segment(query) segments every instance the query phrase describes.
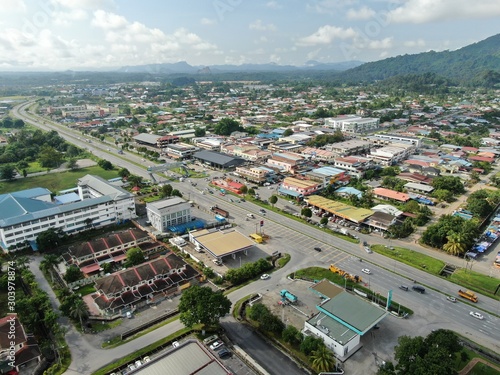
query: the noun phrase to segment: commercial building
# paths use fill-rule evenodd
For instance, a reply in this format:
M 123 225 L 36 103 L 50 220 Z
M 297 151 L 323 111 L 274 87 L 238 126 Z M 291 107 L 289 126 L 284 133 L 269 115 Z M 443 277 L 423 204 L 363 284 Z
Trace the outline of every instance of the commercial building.
M 172 197 L 170 198 L 145 204 L 146 208 L 148 220 L 157 231 L 163 232 L 167 232 L 168 227 L 189 222 L 191 221 L 191 207 L 190 203 L 179 197 Z
M 379 118 L 365 118 L 355 115 L 344 115 L 333 118 L 326 118 L 324 126 L 332 129 L 339 130 L 343 133 L 352 134 L 357 134 L 364 133 L 376 130 L 379 128 Z
M 203 165 L 213 169 L 220 169 L 224 170 L 233 169 L 246 163 L 245 159 L 234 157 L 220 153 L 211 151 L 203 150 L 204 151 L 199 151 L 193 154 L 193 158 L 198 161 Z
M 230 256 L 235 259 L 237 254 L 247 254 L 248 250 L 255 245 L 251 239 L 239 232 L 233 229 L 223 230 L 206 229 L 202 230 L 196 231 L 189 233 L 189 239 L 195 246 L 197 250 L 203 250 L 216 260 L 222 260 L 223 257 Z
M 136 217 L 136 209 L 133 194 L 97 176 L 87 175 L 78 181 L 78 186 L 65 194 L 52 199 L 51 192 L 44 188 L 36 188 L 0 195 L 0 245 L 5 251 L 29 244 L 36 250 L 35 241 L 39 234 L 50 228 L 59 229 L 68 234 L 87 230 L 92 227 L 100 227 L 125 221 Z
M 321 296 L 324 300 L 321 304 L 316 306 L 318 313 L 304 323 L 303 334 L 310 336 L 315 336 L 322 339 L 327 347 L 332 350 L 335 356 L 343 362 L 362 347 L 361 337 L 365 335 L 387 316 L 389 313 L 382 308 L 373 304 L 359 296 L 349 293 L 325 279 L 311 286 L 310 290 Z

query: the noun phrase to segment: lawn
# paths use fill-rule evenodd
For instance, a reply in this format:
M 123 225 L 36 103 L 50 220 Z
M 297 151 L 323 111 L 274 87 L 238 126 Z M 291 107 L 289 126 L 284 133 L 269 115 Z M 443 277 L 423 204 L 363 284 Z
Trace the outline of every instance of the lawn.
M 381 245 L 374 245 L 371 250 L 416 268 L 420 269 L 437 276 L 442 277 L 440 273 L 445 265 L 443 261 L 439 260 L 418 252 L 400 247 L 396 247 L 392 250 L 385 246 Z M 494 293 L 498 284 L 498 279 L 491 277 L 472 271 L 465 271 L 465 269 L 457 269 L 452 276 L 446 279 L 456 284 L 486 295 L 495 299 L 499 299 Z
M 118 170 L 105 170 L 98 166 L 94 166 L 75 170 L 57 173 L 53 173 L 37 176 L 18 179 L 12 181 L 0 183 L 0 194 L 3 194 L 28 189 L 38 187 L 43 187 L 48 189 L 53 192 L 57 192 L 66 189 L 76 187 L 78 179 L 88 174 L 96 175 L 105 179 L 109 179 L 118 177 Z
M 467 288 L 489 296 L 497 299 L 500 297 L 493 295 L 498 285 L 498 279 L 472 271 L 463 269 L 458 269 L 447 279 L 457 284 L 462 285 Z
M 92 284 L 88 284 L 88 285 L 83 286 L 78 289 L 77 292 L 83 296 L 96 292 L 96 290 Z
M 497 371 L 493 368 L 483 363 L 479 362 L 472 368 L 472 370 L 467 374 L 470 375 L 499 375 L 500 373 L 499 371 Z
M 437 275 L 441 272 L 445 265 L 446 264 L 442 261 L 418 252 L 411 250 L 399 247 L 394 247 L 394 250 L 382 245 L 375 245 L 371 247 L 373 251 L 411 266 L 428 272 Z

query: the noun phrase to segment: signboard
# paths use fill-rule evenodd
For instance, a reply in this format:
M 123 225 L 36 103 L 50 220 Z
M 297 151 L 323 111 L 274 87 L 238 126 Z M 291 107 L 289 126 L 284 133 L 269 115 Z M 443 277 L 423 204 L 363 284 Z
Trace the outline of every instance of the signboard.
M 387 301 L 386 310 L 388 310 L 391 304 L 392 300 L 392 292 L 394 291 L 390 290 L 389 289 Z

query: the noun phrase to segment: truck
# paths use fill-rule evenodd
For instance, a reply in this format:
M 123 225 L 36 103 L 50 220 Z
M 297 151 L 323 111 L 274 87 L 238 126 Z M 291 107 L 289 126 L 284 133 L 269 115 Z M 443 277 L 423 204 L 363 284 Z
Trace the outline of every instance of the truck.
M 459 290 L 458 292 L 459 296 L 469 300 L 475 303 L 479 302 L 478 301 L 478 298 L 476 294 L 473 292 L 469 290 Z
M 295 295 L 289 292 L 288 290 L 284 289 L 280 292 L 281 297 L 291 303 L 296 303 L 298 299 Z
M 225 210 L 220 208 L 216 205 L 215 206 L 211 206 L 210 209 L 213 212 L 225 218 L 228 218 L 229 216 L 229 212 Z

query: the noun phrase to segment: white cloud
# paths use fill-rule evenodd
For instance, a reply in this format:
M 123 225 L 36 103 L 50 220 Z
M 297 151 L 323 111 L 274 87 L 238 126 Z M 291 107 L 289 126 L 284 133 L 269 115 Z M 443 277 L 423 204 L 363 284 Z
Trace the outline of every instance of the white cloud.
M 371 18 L 375 15 L 375 11 L 369 7 L 363 6 L 362 8 L 356 9 L 352 8 L 348 10 L 346 15 L 349 20 L 367 20 Z
M 209 26 L 217 24 L 217 21 L 213 19 L 206 18 L 202 18 L 200 22 L 202 25 Z
M 414 23 L 418 24 L 436 21 L 449 20 L 479 18 L 490 18 L 500 16 L 500 3 L 496 0 L 478 0 L 474 1 L 464 0 L 408 0 L 400 6 L 389 12 L 389 16 L 391 21 L 399 23 Z
M 275 25 L 271 23 L 266 25 L 264 24 L 263 24 L 262 20 L 259 19 L 254 22 L 250 23 L 249 27 L 251 30 L 264 31 L 274 31 L 276 30 L 276 26 Z
M 129 24 L 125 17 L 112 13 L 101 10 L 94 11 L 94 17 L 92 20 L 91 24 L 96 27 L 107 30 L 114 30 L 123 29 Z
M 113 0 L 51 0 L 52 6 L 67 8 L 72 9 L 84 9 L 88 10 L 107 9 L 114 9 L 116 8 L 115 4 Z
M 275 9 L 281 9 L 284 7 L 276 1 L 273 0 L 266 3 L 266 5 L 268 8 Z
M 314 1 L 306 5 L 306 9 L 310 11 L 322 14 L 332 14 L 330 15 L 338 14 L 341 10 L 347 6 L 351 6 L 357 3 L 357 0 L 323 0 L 319 1 Z
M 392 37 L 388 37 L 381 40 L 371 40 L 366 44 L 366 48 L 373 49 L 390 49 L 393 45 L 393 39 Z
M 335 39 L 340 39 L 342 40 L 355 38 L 357 36 L 357 32 L 354 29 L 350 28 L 345 29 L 340 27 L 326 25 L 321 27 L 314 33 L 308 36 L 299 39 L 296 45 L 303 46 L 314 46 L 319 45 L 328 44 L 332 43 Z
M 2 12 L 22 12 L 24 11 L 28 8 L 23 0 L 8 0 L 3 2 L 2 3 Z
M 74 22 L 82 21 L 88 19 L 88 14 L 85 10 L 79 9 L 73 9 L 68 11 L 57 11 L 52 14 L 52 21 L 55 24 L 65 26 L 74 26 Z
M 419 39 L 415 40 L 411 40 L 403 42 L 403 45 L 406 47 L 411 47 L 409 48 L 416 47 L 424 47 L 426 44 L 424 40 L 422 39 Z

